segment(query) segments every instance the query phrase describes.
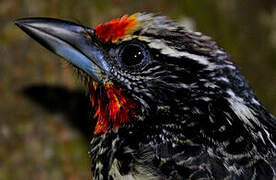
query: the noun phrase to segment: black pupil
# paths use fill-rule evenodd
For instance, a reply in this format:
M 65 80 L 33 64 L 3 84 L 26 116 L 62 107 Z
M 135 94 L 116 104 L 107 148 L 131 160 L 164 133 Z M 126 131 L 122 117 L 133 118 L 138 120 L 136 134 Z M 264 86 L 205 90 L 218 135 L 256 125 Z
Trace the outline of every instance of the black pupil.
M 129 66 L 133 65 L 137 65 L 138 64 L 143 60 L 144 56 L 144 55 L 141 48 L 137 46 L 133 45 L 127 45 L 129 46 L 125 47 L 121 55 L 122 61 L 125 64 Z

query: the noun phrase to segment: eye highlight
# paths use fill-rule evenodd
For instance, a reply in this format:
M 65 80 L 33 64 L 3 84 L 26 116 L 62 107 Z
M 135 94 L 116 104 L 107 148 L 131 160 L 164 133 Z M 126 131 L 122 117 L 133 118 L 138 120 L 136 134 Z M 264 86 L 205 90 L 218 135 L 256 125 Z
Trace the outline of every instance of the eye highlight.
M 149 57 L 149 54 L 143 44 L 139 43 L 127 43 L 129 44 L 125 44 L 121 49 L 119 55 L 120 61 L 122 64 L 123 65 L 129 67 L 136 67 L 137 65 L 141 65 L 148 61 Z
M 141 48 L 139 46 L 133 45 L 131 45 L 133 44 L 126 46 L 121 54 L 121 60 L 124 64 L 129 66 L 136 65 L 140 63 L 141 63 L 144 58 L 144 55 Z

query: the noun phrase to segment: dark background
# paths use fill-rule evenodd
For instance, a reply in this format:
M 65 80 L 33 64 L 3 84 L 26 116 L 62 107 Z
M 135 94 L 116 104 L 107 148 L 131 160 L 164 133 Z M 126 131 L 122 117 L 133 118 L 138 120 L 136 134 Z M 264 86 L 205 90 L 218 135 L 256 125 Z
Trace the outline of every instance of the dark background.
M 198 31 L 213 37 L 221 47 L 225 48 L 231 55 L 233 61 L 238 64 L 259 98 L 269 110 L 276 114 L 276 0 L 270 0 L 158 0 L 141 0 L 137 1 L 117 0 L 80 0 L 0 0 L 0 179 L 40 179 L 44 180 L 53 179 L 88 179 L 90 175 L 90 169 L 88 154 L 89 141 L 93 133 L 88 115 L 91 110 L 82 85 L 69 66 L 60 59 L 43 48 L 28 37 L 11 22 L 19 17 L 38 16 L 43 16 L 69 19 L 90 26 L 127 14 L 131 14 L 140 11 L 153 12 L 165 15 L 188 24 Z

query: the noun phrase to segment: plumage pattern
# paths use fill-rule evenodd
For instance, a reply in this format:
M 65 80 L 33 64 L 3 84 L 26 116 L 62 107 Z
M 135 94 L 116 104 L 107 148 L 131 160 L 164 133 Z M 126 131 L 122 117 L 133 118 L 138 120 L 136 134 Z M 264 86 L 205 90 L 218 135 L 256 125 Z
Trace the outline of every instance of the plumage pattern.
M 124 124 L 117 130 L 111 130 L 93 140 L 91 153 L 94 179 L 115 179 L 144 179 L 224 179 L 273 179 L 275 171 L 275 136 L 275 119 L 267 110 L 262 107 L 236 66 L 229 60 L 229 56 L 208 37 L 197 32 L 192 32 L 165 17 L 146 14 L 139 14 L 140 24 L 144 24 L 137 31 L 122 38 L 117 44 L 133 41 L 137 43 L 143 42 L 153 61 L 141 69 L 129 70 L 115 67 L 112 74 L 114 84 L 128 92 L 136 102 L 140 103 L 140 112 L 136 119 L 132 119 L 130 124 Z M 114 173 L 114 167 L 118 174 Z
M 93 179 L 97 180 L 134 179 L 237 179 L 275 179 L 276 170 L 275 139 L 276 128 L 275 117 L 261 105 L 236 65 L 230 61 L 230 56 L 209 37 L 197 32 L 190 31 L 181 25 L 163 16 L 157 16 L 150 14 L 138 13 L 131 16 L 125 16 L 97 26 L 93 29 L 70 22 L 46 18 L 39 18 L 21 19 L 15 22 L 19 27 L 44 46 L 55 53 L 63 57 L 81 72 L 87 81 L 91 102 L 96 110 L 97 121 L 90 151 Z

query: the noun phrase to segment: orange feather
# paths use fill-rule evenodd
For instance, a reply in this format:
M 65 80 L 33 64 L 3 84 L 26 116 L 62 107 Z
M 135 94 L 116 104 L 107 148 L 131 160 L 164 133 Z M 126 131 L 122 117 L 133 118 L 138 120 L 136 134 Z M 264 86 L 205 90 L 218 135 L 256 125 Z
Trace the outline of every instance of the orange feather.
M 115 42 L 119 39 L 132 32 L 136 29 L 139 23 L 138 24 L 137 18 L 136 18 L 138 14 L 133 14 L 135 15 L 128 16 L 126 15 L 119 19 L 119 18 L 114 19 L 106 23 L 95 26 L 94 28 L 97 36 L 101 41 L 106 42 L 110 41 Z

